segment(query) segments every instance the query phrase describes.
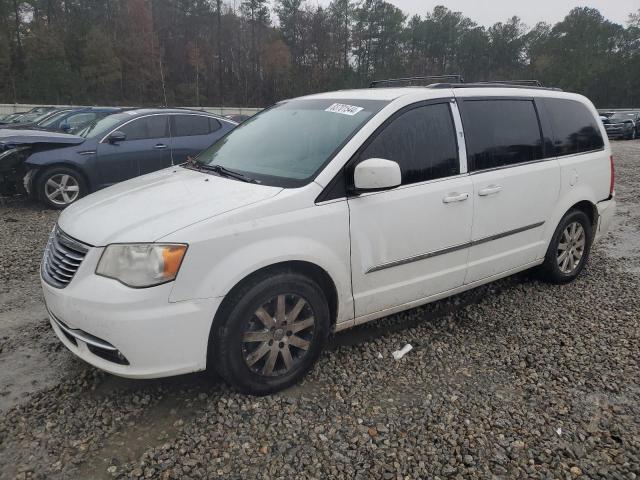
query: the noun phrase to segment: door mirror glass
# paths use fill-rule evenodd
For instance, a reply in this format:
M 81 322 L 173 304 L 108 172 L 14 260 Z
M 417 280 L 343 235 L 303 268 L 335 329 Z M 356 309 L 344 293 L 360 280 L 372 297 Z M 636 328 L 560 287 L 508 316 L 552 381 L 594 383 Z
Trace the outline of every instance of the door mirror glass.
M 356 167 L 354 173 L 354 186 L 356 190 L 368 191 L 389 189 L 401 185 L 401 170 L 399 164 L 394 161 L 378 158 L 370 158 L 359 163 Z
M 112 144 L 121 142 L 125 140 L 126 140 L 126 134 L 123 132 L 118 130 L 111 133 L 108 138 L 109 143 L 113 143 Z

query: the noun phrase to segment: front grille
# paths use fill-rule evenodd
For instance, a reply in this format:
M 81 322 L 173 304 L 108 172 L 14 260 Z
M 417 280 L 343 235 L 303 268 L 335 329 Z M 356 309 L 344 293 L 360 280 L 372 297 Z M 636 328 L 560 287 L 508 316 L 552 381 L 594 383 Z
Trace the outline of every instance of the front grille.
M 64 288 L 70 283 L 85 256 L 88 251 L 88 247 L 66 235 L 56 226 L 50 236 L 44 254 L 41 268 L 43 279 L 49 284 L 57 288 Z

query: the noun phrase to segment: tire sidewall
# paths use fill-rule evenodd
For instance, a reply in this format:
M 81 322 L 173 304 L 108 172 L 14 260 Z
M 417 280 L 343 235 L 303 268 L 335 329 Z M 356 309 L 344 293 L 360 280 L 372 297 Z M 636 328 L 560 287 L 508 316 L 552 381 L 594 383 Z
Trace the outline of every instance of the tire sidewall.
M 48 199 L 45 193 L 45 184 L 48 179 L 57 174 L 66 174 L 72 176 L 77 182 L 79 186 L 79 194 L 75 202 L 87 194 L 87 185 L 81 173 L 71 168 L 65 167 L 52 167 L 44 170 L 37 175 L 37 194 L 40 201 L 50 208 L 61 210 L 72 204 L 63 205 L 59 205 L 52 202 Z
M 545 261 L 545 265 L 547 272 L 552 278 L 552 280 L 558 283 L 567 283 L 573 281 L 581 272 L 585 267 L 588 262 L 593 238 L 593 227 L 589 218 L 585 213 L 579 210 L 572 210 L 563 217 L 555 232 L 546 255 Z M 574 222 L 579 222 L 584 229 L 586 239 L 584 252 L 579 265 L 572 273 L 565 273 L 560 270 L 557 261 L 557 250 L 562 235 L 567 226 Z
M 262 281 L 250 288 L 236 304 L 232 306 L 228 315 L 212 332 L 215 336 L 212 343 L 215 350 L 210 356 L 216 363 L 216 370 L 229 383 L 244 393 L 263 395 L 279 391 L 295 383 L 307 373 L 319 357 L 326 342 L 330 328 L 330 314 L 325 296 L 319 286 L 304 276 L 296 274 L 279 274 Z M 295 294 L 304 298 L 312 308 L 316 322 L 311 346 L 302 362 L 296 368 L 284 375 L 276 377 L 265 377 L 254 372 L 246 365 L 242 352 L 242 338 L 246 324 L 258 307 L 279 294 Z

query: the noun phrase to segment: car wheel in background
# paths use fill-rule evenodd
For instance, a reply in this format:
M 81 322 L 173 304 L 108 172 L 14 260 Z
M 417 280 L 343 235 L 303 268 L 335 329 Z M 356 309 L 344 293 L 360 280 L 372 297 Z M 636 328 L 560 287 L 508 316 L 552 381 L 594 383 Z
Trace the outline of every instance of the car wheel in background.
M 243 393 L 264 395 L 277 392 L 297 382 L 310 370 L 322 351 L 330 330 L 330 316 L 327 301 L 321 288 L 313 281 L 305 276 L 295 273 L 284 272 L 256 277 L 238 289 L 225 302 L 211 331 L 209 362 L 228 383 Z
M 37 189 L 40 200 L 48 206 L 57 209 L 62 209 L 87 194 L 87 188 L 86 183 L 80 173 L 70 168 L 64 167 L 53 167 L 45 170 L 38 175 L 37 185 Z
M 542 279 L 551 283 L 562 284 L 573 281 L 580 274 L 588 260 L 592 240 L 593 228 L 589 218 L 582 210 L 571 210 L 562 219 L 553 236 L 543 263 L 540 268 Z

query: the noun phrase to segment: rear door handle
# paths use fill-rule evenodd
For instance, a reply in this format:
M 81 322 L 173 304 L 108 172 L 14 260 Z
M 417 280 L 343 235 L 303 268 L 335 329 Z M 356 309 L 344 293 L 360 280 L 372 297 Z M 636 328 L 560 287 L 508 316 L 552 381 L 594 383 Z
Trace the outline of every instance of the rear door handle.
M 443 198 L 443 203 L 450 203 L 466 201 L 469 197 L 469 193 L 453 193 Z
M 167 148 L 167 145 L 165 144 L 157 144 L 153 147 L 156 149 L 163 149 Z
M 478 195 L 481 196 L 488 196 L 496 194 L 500 192 L 503 188 L 501 185 L 490 185 L 480 190 L 479 189 Z

